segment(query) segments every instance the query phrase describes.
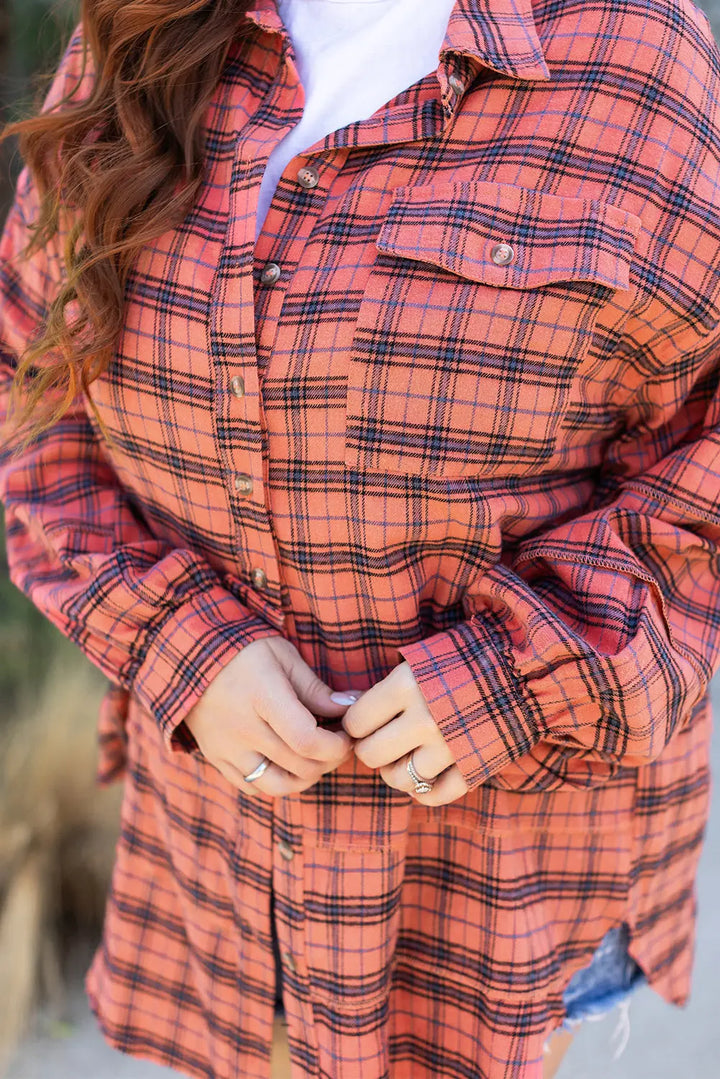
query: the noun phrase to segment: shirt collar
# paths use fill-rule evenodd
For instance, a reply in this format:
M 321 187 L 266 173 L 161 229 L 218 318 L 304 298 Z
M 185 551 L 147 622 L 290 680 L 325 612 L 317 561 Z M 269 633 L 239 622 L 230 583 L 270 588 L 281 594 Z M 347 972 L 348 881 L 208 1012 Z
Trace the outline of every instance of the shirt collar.
M 283 31 L 283 24 L 277 9 L 275 0 L 256 0 L 252 6 L 245 14 L 245 18 L 251 22 L 256 24 L 259 28 L 269 31 Z
M 448 75 L 451 66 L 448 62 L 452 56 L 465 57 L 497 72 L 519 79 L 546 80 L 550 78 L 533 16 L 531 0 L 457 0 L 451 14 L 440 54 L 440 61 L 448 66 Z M 284 29 L 274 0 L 257 0 L 245 16 L 260 28 L 271 32 Z
M 550 78 L 533 15 L 531 0 L 456 0 L 440 55 L 441 60 L 451 56 L 463 56 L 499 73 L 523 80 L 546 80 Z
M 550 78 L 532 12 L 532 0 L 456 0 L 441 48 L 436 76 L 439 84 L 440 102 L 428 100 L 410 112 L 406 105 L 384 111 L 374 119 L 351 125 L 345 133 L 348 142 L 341 142 L 338 133 L 330 137 L 339 145 L 371 145 L 431 137 L 453 123 L 465 93 L 482 70 L 490 70 L 517 80 L 546 81 Z M 289 40 L 274 0 L 255 0 L 254 6 L 246 13 L 247 19 L 261 30 L 283 37 L 283 50 L 289 46 Z

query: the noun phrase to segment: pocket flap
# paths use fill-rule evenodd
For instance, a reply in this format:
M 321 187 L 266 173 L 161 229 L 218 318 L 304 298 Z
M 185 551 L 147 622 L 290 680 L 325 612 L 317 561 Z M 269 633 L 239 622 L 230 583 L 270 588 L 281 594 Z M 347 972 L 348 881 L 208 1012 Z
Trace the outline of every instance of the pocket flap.
M 598 199 L 569 198 L 510 185 L 488 182 L 461 182 L 397 188 L 376 243 L 382 253 L 436 265 L 464 278 L 495 287 L 529 289 L 555 282 L 589 281 L 617 290 L 628 290 L 632 255 L 641 224 L 638 216 Z M 498 265 L 491 256 L 499 244 L 511 246 L 513 258 L 507 265 Z

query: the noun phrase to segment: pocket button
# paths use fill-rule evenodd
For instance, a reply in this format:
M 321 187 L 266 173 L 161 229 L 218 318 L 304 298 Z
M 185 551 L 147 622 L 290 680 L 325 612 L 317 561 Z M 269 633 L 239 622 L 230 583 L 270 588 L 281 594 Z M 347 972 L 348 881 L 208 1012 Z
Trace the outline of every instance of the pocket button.
M 512 246 L 506 243 L 499 243 L 492 248 L 491 253 L 491 259 L 494 264 L 500 266 L 505 266 L 510 264 L 515 258 L 515 252 Z

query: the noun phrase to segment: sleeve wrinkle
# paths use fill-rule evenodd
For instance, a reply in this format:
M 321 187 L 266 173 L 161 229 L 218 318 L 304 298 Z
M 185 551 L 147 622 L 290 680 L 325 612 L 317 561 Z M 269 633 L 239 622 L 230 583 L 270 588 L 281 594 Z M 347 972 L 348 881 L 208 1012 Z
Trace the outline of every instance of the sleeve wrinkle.
M 510 564 L 496 563 L 478 583 L 469 620 L 451 629 L 402 650 L 470 788 L 482 783 L 528 791 L 566 785 L 594 786 L 657 758 L 704 700 L 710 678 L 720 664 L 720 440 L 718 436 L 720 337 L 717 329 L 688 348 L 685 329 L 674 342 L 675 354 L 666 357 L 671 370 L 682 375 L 653 386 L 655 423 L 624 434 L 608 451 L 603 504 L 518 545 Z

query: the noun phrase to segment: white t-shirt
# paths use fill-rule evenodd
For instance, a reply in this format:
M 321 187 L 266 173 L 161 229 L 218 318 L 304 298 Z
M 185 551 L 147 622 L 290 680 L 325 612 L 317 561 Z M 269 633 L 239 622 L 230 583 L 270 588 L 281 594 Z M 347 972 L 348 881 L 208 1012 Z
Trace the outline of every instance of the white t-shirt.
M 305 92 L 305 105 L 302 119 L 271 153 L 261 185 L 257 218 L 257 234 L 261 229 L 279 179 L 290 160 L 330 133 L 358 120 L 366 119 L 395 96 L 437 68 L 439 55 L 455 0 L 277 0 L 279 12 L 293 43 L 300 79 Z

